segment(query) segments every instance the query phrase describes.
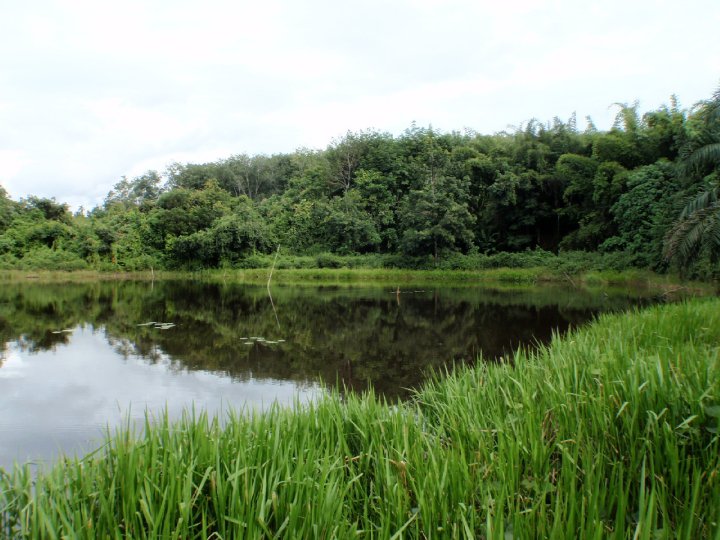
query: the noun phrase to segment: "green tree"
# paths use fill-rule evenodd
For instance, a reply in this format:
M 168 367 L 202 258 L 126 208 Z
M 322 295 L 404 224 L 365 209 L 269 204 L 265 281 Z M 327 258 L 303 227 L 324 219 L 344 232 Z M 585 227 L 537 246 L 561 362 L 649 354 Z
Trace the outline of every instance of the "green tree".
M 170 238 L 167 249 L 174 264 L 208 267 L 215 267 L 224 262 L 231 264 L 241 258 L 257 251 L 269 251 L 274 243 L 272 239 L 266 224 L 252 204 L 248 197 L 241 196 L 232 212 L 221 216 L 215 221 L 212 227 L 198 231 L 188 235 Z
M 259 155 L 250 156 L 246 154 L 237 154 L 217 163 L 215 174 L 219 184 L 224 189 L 237 196 L 243 195 L 253 200 L 266 197 L 287 186 L 289 179 L 296 171 L 290 157 L 280 154 L 271 156 Z
M 538 185 L 544 177 L 534 170 L 523 170 L 521 167 L 518 171 L 508 170 L 499 173 L 493 183 L 488 187 L 486 203 L 482 217 L 483 223 L 482 228 L 486 238 L 490 238 L 490 246 L 480 246 L 486 251 L 508 250 L 513 251 L 525 249 L 532 247 L 538 242 L 540 234 L 537 228 L 541 202 L 539 197 L 540 191 Z
M 602 212 L 598 210 L 594 198 L 595 186 L 594 182 L 598 168 L 598 163 L 594 159 L 574 154 L 564 154 L 558 159 L 555 169 L 555 174 L 564 188 L 563 193 L 564 207 L 558 211 L 567 219 L 574 230 L 565 236 L 560 244 L 560 248 L 573 249 L 595 249 L 602 240 Z
M 713 260 L 717 260 L 720 254 L 720 89 L 718 89 L 710 100 L 702 104 L 698 114 L 699 130 L 683 150 L 679 170 L 685 178 L 702 178 L 701 191 L 686 204 L 677 220 L 667 234 L 664 254 L 667 259 L 673 259 L 684 266 L 704 252 Z
M 202 190 L 192 190 L 181 188 L 174 189 L 161 195 L 155 207 L 149 214 L 149 224 L 153 231 L 153 244 L 162 250 L 167 237 L 189 235 L 212 226 L 215 220 L 230 212 L 233 206 L 233 198 L 214 181 L 209 181 Z
M 330 181 L 329 190 L 331 194 L 345 194 L 353 187 L 356 173 L 359 168 L 364 155 L 366 151 L 366 135 L 362 133 L 356 134 L 348 131 L 346 135 L 342 138 L 333 142 L 326 151 L 325 154 L 330 166 Z
M 67 204 L 57 202 L 54 197 L 52 199 L 30 196 L 25 199 L 20 201 L 20 206 L 29 211 L 39 211 L 46 220 L 52 220 L 64 223 L 70 223 L 72 217 Z
M 5 189 L 0 185 L 0 235 L 9 227 L 13 220 L 16 213 L 17 204 L 10 199 Z
M 141 207 L 146 210 L 153 204 L 164 190 L 161 185 L 162 179 L 157 171 L 149 171 L 142 175 L 129 180 L 123 176 L 121 180 L 116 184 L 106 197 L 104 204 L 105 208 L 115 205 L 121 205 L 127 208 L 134 207 Z
M 467 251 L 472 247 L 474 238 L 473 229 L 475 217 L 470 214 L 465 198 L 466 192 L 461 182 L 456 179 L 441 176 L 421 189 L 412 190 L 401 206 L 400 219 L 404 230 L 400 242 L 401 248 L 405 254 L 414 256 L 431 255 L 436 262 L 441 253 L 449 251 Z
M 386 252 L 392 252 L 398 249 L 398 230 L 396 213 L 398 204 L 397 198 L 394 194 L 395 188 L 395 178 L 384 176 L 379 171 L 361 169 L 356 174 L 355 187 L 354 191 L 357 195 L 359 204 L 371 219 L 375 230 L 379 236 L 379 248 Z
M 633 254 L 638 265 L 657 268 L 662 264 L 663 237 L 673 219 L 676 195 L 680 188 L 680 183 L 673 164 L 664 159 L 654 164 L 642 167 L 631 172 L 627 177 L 627 191 L 621 195 L 611 209 L 618 231 L 617 235 L 605 241 L 600 247 L 605 251 L 623 250 Z
M 364 210 L 359 190 L 351 189 L 341 197 L 334 197 L 329 201 L 327 214 L 322 224 L 324 231 L 324 243 L 331 251 L 341 254 L 363 253 L 373 251 L 380 243 L 381 239 L 376 229 L 375 224 L 370 214 Z

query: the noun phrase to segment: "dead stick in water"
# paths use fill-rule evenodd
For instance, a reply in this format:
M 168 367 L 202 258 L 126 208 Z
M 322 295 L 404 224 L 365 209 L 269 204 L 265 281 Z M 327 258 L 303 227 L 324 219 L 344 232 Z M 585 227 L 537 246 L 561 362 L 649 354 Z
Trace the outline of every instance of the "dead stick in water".
M 269 290 L 272 276 L 280 250 L 280 246 L 279 244 L 277 249 L 275 257 L 271 269 L 267 283 L 268 292 Z
M 280 324 L 276 309 L 275 308 L 273 300 L 271 293 L 270 287 L 272 276 L 280 250 L 280 245 L 278 245 L 274 261 L 273 262 L 267 283 L 267 289 L 272 308 L 277 322 L 278 328 L 280 328 Z

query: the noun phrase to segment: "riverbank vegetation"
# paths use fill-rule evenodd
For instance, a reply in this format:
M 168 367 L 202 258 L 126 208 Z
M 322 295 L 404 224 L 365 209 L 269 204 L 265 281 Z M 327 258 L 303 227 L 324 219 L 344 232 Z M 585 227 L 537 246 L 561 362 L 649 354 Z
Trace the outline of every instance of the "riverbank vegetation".
M 277 249 L 281 245 L 280 268 L 336 268 L 340 267 L 473 270 L 491 267 L 554 267 L 573 276 L 579 270 L 593 271 L 641 268 L 662 272 L 679 269 L 686 276 L 713 278 L 720 274 L 720 209 L 717 196 L 720 128 L 720 92 L 689 110 L 681 109 L 674 98 L 670 105 L 642 114 L 637 105 L 617 104 L 617 122 L 608 132 L 597 131 L 589 119 L 582 129 L 575 118 L 544 123 L 532 120 L 514 130 L 493 135 L 439 131 L 413 125 L 399 136 L 373 131 L 348 133 L 320 151 L 302 149 L 272 156 L 239 154 L 208 164 L 172 164 L 163 172 L 151 171 L 134 178 L 122 178 L 99 207 L 72 214 L 62 202 L 34 197 L 15 202 L 0 187 L 0 269 L 36 270 L 40 269 L 118 271 L 269 267 Z
M 300 286 L 338 286 L 389 287 L 398 288 L 421 285 L 475 286 L 496 287 L 512 284 L 528 286 L 542 284 L 567 285 L 575 287 L 616 286 L 630 286 L 651 289 L 659 293 L 669 290 L 686 290 L 701 293 L 713 293 L 713 284 L 697 281 L 682 280 L 676 275 L 660 275 L 650 271 L 637 269 L 589 271 L 576 270 L 572 273 L 548 267 L 506 268 L 495 268 L 475 270 L 446 270 L 432 269 L 426 270 L 387 268 L 287 268 L 273 270 L 272 284 Z M 175 271 L 161 271 L 107 272 L 88 270 L 63 271 L 43 270 L 32 271 L 14 270 L 0 271 L 0 283 L 86 283 L 98 281 L 147 281 L 174 280 L 228 283 L 267 284 L 270 274 L 267 268 L 255 269 L 210 269 L 191 272 Z
M 456 370 L 424 386 L 406 403 L 389 407 L 370 394 L 326 397 L 290 410 L 275 408 L 263 413 L 234 412 L 227 418 L 210 418 L 192 411 L 178 424 L 159 418 L 149 419 L 143 434 L 136 438 L 126 429 L 108 438 L 106 445 L 82 460 L 67 459 L 37 474 L 29 465 L 2 474 L 0 481 L 0 532 L 33 538 L 163 537 L 206 538 L 364 537 L 389 538 L 549 537 L 554 538 L 716 538 L 720 527 L 720 305 L 714 298 L 653 307 L 634 313 L 601 316 L 597 322 L 533 351 L 519 351 L 505 361 Z

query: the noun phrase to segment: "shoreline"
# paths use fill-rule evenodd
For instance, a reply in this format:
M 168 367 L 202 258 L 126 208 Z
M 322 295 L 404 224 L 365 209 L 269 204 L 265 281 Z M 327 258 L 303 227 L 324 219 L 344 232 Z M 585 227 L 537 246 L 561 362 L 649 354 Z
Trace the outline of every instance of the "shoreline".
M 275 268 L 272 274 L 272 285 L 362 285 L 395 286 L 409 283 L 418 284 L 436 284 L 441 283 L 456 286 L 477 286 L 498 284 L 511 285 L 523 285 L 564 284 L 575 288 L 615 286 L 641 287 L 657 290 L 662 293 L 684 290 L 712 294 L 718 287 L 717 283 L 681 280 L 678 276 L 657 274 L 646 270 L 602 271 L 584 271 L 570 274 L 545 267 L 526 268 L 497 268 L 473 270 L 448 270 L 426 269 L 420 270 L 364 268 L 323 268 L 315 269 Z M 196 271 L 158 271 L 110 272 L 85 270 L 69 271 L 40 270 L 36 271 L 0 270 L 0 283 L 19 283 L 23 282 L 50 283 L 108 281 L 141 281 L 190 280 L 255 284 L 267 284 L 270 268 L 252 269 L 216 269 Z

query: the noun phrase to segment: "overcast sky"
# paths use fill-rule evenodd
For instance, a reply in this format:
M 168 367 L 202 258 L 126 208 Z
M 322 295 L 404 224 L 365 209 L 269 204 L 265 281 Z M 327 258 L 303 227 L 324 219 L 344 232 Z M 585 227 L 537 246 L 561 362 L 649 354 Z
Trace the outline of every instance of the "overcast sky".
M 3 0 L 0 8 L 0 183 L 15 199 L 32 194 L 88 207 L 98 204 L 122 175 L 136 176 L 152 168 L 161 171 L 172 162 L 207 162 L 241 153 L 291 152 L 299 147 L 322 148 L 347 131 L 373 128 L 398 135 L 413 122 L 445 131 L 469 129 L 491 134 L 534 117 L 544 121 L 577 113 L 580 128 L 589 114 L 600 129 L 608 129 L 614 115 L 611 103 L 640 101 L 641 111 L 653 110 L 677 94 L 684 108 L 710 96 L 720 83 L 720 2 L 716 0 L 541 0 L 362 0 L 273 0 L 137 1 L 107 2 L 100 0 Z

